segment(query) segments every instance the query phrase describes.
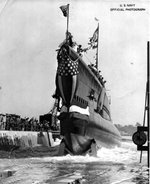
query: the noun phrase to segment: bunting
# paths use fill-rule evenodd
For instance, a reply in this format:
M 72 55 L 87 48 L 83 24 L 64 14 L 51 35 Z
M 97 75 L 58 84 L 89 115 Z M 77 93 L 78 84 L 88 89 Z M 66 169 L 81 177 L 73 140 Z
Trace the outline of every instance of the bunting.
M 72 60 L 71 59 L 68 55 L 67 51 L 63 51 L 65 52 L 61 52 L 59 55 L 58 66 L 57 70 L 57 74 L 60 76 L 66 76 L 71 75 L 69 76 L 77 75 L 79 73 L 78 68 L 78 59 L 74 61 Z

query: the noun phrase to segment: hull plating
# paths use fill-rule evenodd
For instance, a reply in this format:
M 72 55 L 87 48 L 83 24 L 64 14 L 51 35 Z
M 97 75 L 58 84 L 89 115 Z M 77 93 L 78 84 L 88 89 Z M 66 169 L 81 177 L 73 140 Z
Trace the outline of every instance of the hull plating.
M 110 148 L 120 144 L 120 135 L 119 133 L 112 123 L 110 124 L 101 118 L 96 119 L 100 121 L 99 122 L 93 121 L 92 122 L 91 116 L 84 115 L 76 112 L 73 112 L 69 113 L 62 113 L 65 118 L 61 119 L 61 135 L 63 135 L 66 147 L 72 154 L 77 155 L 82 155 L 86 153 L 91 147 L 92 142 L 95 141 L 98 147 L 104 146 L 105 147 Z
M 60 118 L 61 134 L 64 138 L 65 145 L 69 152 L 75 155 L 84 154 L 89 150 L 93 141 L 95 141 L 99 147 L 103 146 L 107 147 L 111 147 L 119 144 L 121 138 L 119 132 L 113 124 L 111 118 L 108 99 L 105 88 L 103 83 L 101 83 L 97 76 L 97 73 L 93 73 L 87 65 L 83 62 L 82 58 L 77 55 L 73 49 L 65 46 L 61 51 L 60 58 L 61 58 L 58 62 L 58 68 L 57 72 L 56 83 L 57 89 L 62 100 L 63 107 L 66 107 L 67 111 L 61 112 L 59 118 Z

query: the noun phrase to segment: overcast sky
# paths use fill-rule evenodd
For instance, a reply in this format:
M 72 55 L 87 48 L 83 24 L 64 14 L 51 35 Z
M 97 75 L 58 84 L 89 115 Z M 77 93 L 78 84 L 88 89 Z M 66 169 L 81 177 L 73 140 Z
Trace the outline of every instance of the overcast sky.
M 84 0 L 61 1 L 55 0 L 1 0 L 0 3 L 0 87 L 0 112 L 5 113 L 14 113 L 22 116 L 37 117 L 41 114 L 49 112 L 54 101 L 51 97 L 55 90 L 55 76 L 57 64 L 56 57 L 56 50 L 65 37 L 66 25 L 66 19 L 59 8 L 62 5 L 70 4 L 70 9 L 69 30 L 73 35 L 76 42 L 86 47 L 89 39 L 97 27 L 97 23 L 94 19 L 96 16 L 99 20 L 100 28 L 99 53 L 99 68 L 102 72 L 103 77 L 107 82 L 106 87 L 111 98 L 111 112 L 114 123 L 127 124 L 134 124 L 138 122 L 142 123 L 144 110 L 146 75 L 146 63 L 147 56 L 146 49 L 150 34 L 150 29 L 148 19 L 150 15 L 148 8 L 149 1 L 118 1 L 104 1 L 100 0 L 96 1 Z M 113 8 L 120 8 L 125 5 L 130 4 L 135 4 L 133 8 L 145 8 L 145 11 L 109 11 Z M 89 52 L 85 57 L 87 61 L 94 61 L 93 56 Z

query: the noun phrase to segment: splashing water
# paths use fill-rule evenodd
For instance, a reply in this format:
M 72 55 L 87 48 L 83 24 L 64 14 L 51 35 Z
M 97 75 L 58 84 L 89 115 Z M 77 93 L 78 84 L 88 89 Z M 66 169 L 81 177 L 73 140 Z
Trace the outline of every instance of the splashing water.
M 60 157 L 49 157 L 39 158 L 17 159 L 0 159 L 0 170 L 12 170 L 16 172 L 10 177 L 6 178 L 2 178 L 0 182 L 6 184 L 47 184 L 57 184 L 68 183 L 73 179 L 82 179 L 82 183 L 91 184 L 148 184 L 148 169 L 146 165 L 146 153 L 143 153 L 143 160 L 142 164 L 139 164 L 140 152 L 136 152 L 136 146 L 130 141 L 122 142 L 121 147 L 117 147 L 112 149 L 101 148 L 98 152 L 97 157 L 92 157 L 88 155 L 84 156 L 72 156 L 68 155 Z

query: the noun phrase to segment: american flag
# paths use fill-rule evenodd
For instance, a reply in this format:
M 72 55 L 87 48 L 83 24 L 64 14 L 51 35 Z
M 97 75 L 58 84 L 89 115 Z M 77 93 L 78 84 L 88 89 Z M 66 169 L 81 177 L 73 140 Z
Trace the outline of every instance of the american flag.
M 97 48 L 98 44 L 98 37 L 99 27 L 97 27 L 93 35 L 90 39 L 90 43 L 89 43 L 93 49 L 96 48 Z
M 68 16 L 69 4 L 61 6 L 60 5 L 60 9 L 62 10 L 64 16 L 67 17 Z

